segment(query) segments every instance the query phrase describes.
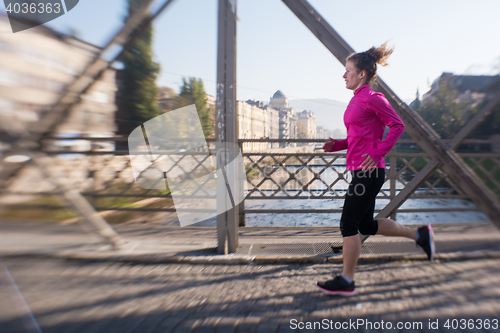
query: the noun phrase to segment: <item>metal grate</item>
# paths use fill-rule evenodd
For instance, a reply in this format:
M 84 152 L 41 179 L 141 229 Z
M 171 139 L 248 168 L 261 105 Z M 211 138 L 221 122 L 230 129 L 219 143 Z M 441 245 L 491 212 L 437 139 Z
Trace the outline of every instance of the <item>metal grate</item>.
M 267 244 L 263 243 L 253 244 L 249 247 L 243 247 L 239 250 L 242 254 L 246 252 L 251 256 L 340 256 L 342 253 L 342 241 L 336 241 L 329 243 L 295 243 Z M 424 254 L 423 250 L 417 246 L 414 241 L 408 241 L 404 240 L 398 241 L 382 241 L 384 240 L 372 241 L 368 240 L 363 246 L 361 254 L 366 255 L 401 254 Z M 492 240 L 463 240 L 459 241 L 436 241 L 436 253 L 449 253 L 473 250 L 500 250 L 500 243 Z

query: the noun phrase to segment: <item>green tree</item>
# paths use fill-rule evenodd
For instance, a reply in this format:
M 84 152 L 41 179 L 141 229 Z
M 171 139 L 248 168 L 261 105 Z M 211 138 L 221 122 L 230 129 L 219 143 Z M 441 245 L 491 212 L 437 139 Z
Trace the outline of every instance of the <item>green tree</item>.
M 452 138 L 461 128 L 477 109 L 471 109 L 463 102 L 458 97 L 458 93 L 448 81 L 444 81 L 439 84 L 439 86 L 431 101 L 424 103 L 418 111 L 422 117 L 442 138 L 447 139 Z
M 491 114 L 484 119 L 479 126 L 475 129 L 470 137 L 472 138 L 483 139 L 488 138 L 494 134 L 500 134 L 500 106 L 497 106 L 491 113 Z M 500 93 L 500 75 L 497 81 L 490 87 L 489 94 L 495 95 Z M 500 71 L 500 61 L 497 66 Z M 483 103 L 485 104 L 489 101 L 487 100 Z
M 141 35 L 136 38 L 133 45 L 124 55 L 122 59 L 124 65 L 123 74 L 123 85 L 121 95 L 122 113 L 120 117 L 119 130 L 122 134 L 128 134 L 135 128 L 144 122 L 157 116 L 161 113 L 157 103 L 157 90 L 156 81 L 160 68 L 159 64 L 153 61 L 152 41 L 153 35 L 153 28 L 151 24 L 145 28 Z M 143 0 L 128 0 L 128 9 L 129 15 L 135 11 L 141 4 Z
M 195 104 L 199 117 L 201 124 L 205 137 L 213 137 L 213 126 L 211 116 L 211 110 L 207 108 L 206 101 L 207 101 L 203 81 L 192 77 L 188 78 L 190 79 L 183 78 L 183 84 L 181 87 L 179 95 L 176 104 L 176 108 L 178 108 L 189 105 Z
M 300 139 L 304 139 L 308 138 L 308 134 L 306 128 L 306 127 L 302 122 L 298 121 L 297 124 L 297 137 Z

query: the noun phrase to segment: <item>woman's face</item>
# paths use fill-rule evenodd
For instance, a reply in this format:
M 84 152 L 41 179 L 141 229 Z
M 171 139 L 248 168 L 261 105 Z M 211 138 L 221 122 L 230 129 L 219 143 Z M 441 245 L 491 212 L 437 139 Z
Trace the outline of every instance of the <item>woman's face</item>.
M 346 88 L 351 90 L 355 90 L 360 87 L 366 83 L 366 72 L 362 71 L 358 73 L 358 69 L 355 66 L 353 61 L 348 60 L 346 63 L 346 71 L 343 76 L 345 80 L 346 84 Z

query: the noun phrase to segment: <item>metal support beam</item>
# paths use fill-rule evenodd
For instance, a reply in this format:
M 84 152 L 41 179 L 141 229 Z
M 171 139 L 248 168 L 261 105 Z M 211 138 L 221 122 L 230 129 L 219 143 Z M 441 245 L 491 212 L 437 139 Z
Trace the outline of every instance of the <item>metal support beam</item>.
M 490 219 L 500 229 L 500 203 L 496 197 L 464 162 L 461 158 L 442 141 L 437 133 L 410 107 L 405 104 L 388 86 L 382 79 L 378 78 L 375 82 L 377 86 L 376 90 L 383 93 L 405 124 L 407 133 L 429 154 L 443 164 L 451 178 Z M 310 30 L 335 56 L 344 66 L 347 58 L 354 51 L 342 38 L 306 0 L 282 0 L 292 11 Z
M 436 158 L 432 158 L 419 173 L 417 173 L 411 181 L 407 183 L 403 190 L 400 191 L 384 208 L 375 218 L 384 218 L 394 213 L 414 192 L 430 175 L 442 165 Z M 450 150 L 456 150 L 464 139 L 498 106 L 500 105 L 500 94 L 496 94 L 462 129 L 458 132 L 448 144 Z
M 62 191 L 64 199 L 90 223 L 95 226 L 101 236 L 111 242 L 116 250 L 124 246 L 124 242 L 120 237 L 95 210 L 85 198 L 76 190 L 69 188 L 50 172 L 49 169 L 51 167 L 44 158 L 43 153 L 38 153 L 34 154 L 30 154 L 33 162 L 49 182 L 56 186 L 58 191 Z
M 17 138 L 12 139 L 12 148 L 5 152 L 5 156 L 20 151 L 27 154 L 31 151 L 39 149 L 39 142 L 42 137 L 53 132 L 58 125 L 64 121 L 71 108 L 81 100 L 81 95 L 91 88 L 101 75 L 107 69 L 126 51 L 133 45 L 133 40 L 139 36 L 142 32 L 173 0 L 167 0 L 161 5 L 152 10 L 158 1 L 152 0 L 144 0 L 141 5 L 127 20 L 123 26 L 108 43 L 89 63 L 80 75 L 66 87 L 61 97 L 43 117 L 40 121 L 35 123 Z M 65 196 L 77 211 L 96 227 L 101 235 L 107 238 L 117 247 L 121 242 L 112 228 L 97 213 L 84 197 L 73 191 L 69 192 L 65 190 Z M 5 186 L 11 177 L 21 170 L 25 163 L 11 164 L 0 160 L 0 185 Z M 44 172 L 44 165 L 38 164 L 39 168 Z M 38 153 L 35 158 L 38 158 L 44 154 Z
M 231 147 L 230 150 L 238 145 L 238 129 L 236 103 L 236 12 L 237 0 L 219 0 L 218 7 L 218 38 L 217 61 L 216 131 L 216 143 L 222 147 L 226 143 Z M 239 207 L 219 207 L 227 205 L 226 195 L 227 191 L 227 179 L 221 179 L 220 176 L 217 180 L 217 194 L 218 198 L 217 202 L 218 208 L 217 225 L 218 252 L 223 254 L 236 252 L 238 245 Z M 227 159 L 222 165 L 227 165 Z M 218 199 L 224 196 L 224 199 Z
M 472 119 L 468 121 L 458 133 L 448 142 L 448 146 L 452 149 L 455 150 L 459 147 L 463 140 L 475 130 L 479 124 L 483 122 L 485 118 L 489 116 L 500 104 L 500 91 L 497 91 L 488 102 L 480 111 L 476 113 Z

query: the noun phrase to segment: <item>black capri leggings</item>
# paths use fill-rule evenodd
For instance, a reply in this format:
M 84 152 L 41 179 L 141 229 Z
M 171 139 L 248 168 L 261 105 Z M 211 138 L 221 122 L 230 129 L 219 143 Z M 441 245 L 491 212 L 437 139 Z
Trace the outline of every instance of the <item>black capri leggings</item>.
M 385 168 L 377 168 L 371 172 L 359 170 L 352 171 L 353 177 L 346 194 L 340 223 L 340 227 L 343 237 L 354 236 L 359 232 L 365 235 L 376 235 L 378 228 L 378 223 L 373 217 L 374 213 L 376 197 L 384 182 L 385 178 Z

